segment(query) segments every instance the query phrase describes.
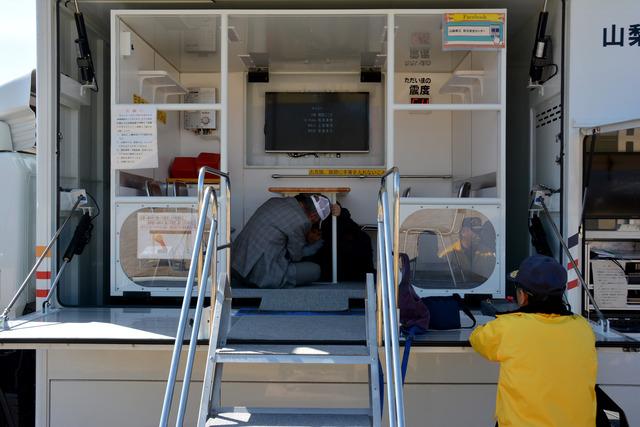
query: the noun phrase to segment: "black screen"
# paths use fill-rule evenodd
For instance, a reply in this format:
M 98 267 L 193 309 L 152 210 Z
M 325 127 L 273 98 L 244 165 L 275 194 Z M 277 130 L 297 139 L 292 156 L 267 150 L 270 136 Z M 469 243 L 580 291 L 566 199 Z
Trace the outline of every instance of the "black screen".
M 294 152 L 367 152 L 369 148 L 369 94 L 365 92 L 267 92 L 265 114 L 265 151 Z
M 590 219 L 605 218 L 640 218 L 640 153 L 601 153 L 596 152 L 593 156 L 592 167 L 585 207 L 585 217 Z M 587 169 L 589 155 L 588 152 L 585 156 L 585 174 Z

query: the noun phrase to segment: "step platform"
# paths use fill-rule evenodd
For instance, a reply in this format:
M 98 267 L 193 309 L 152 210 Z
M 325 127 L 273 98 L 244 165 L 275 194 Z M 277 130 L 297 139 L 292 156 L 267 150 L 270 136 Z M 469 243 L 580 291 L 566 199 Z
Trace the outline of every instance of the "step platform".
M 312 311 L 340 311 L 349 309 L 349 300 L 364 300 L 366 296 L 366 286 L 364 282 L 313 283 L 308 285 L 303 285 L 291 288 L 271 289 L 264 289 L 246 286 L 236 282 L 232 282 L 232 296 L 234 300 L 243 299 L 260 299 L 259 309 L 275 311 L 297 310 Z
M 296 345 L 254 345 L 240 344 L 217 349 L 216 354 L 216 361 L 220 363 L 255 363 L 324 364 L 368 364 L 372 360 L 367 346 L 343 345 L 310 345 L 306 346 Z
M 222 412 L 209 419 L 206 425 L 208 427 L 226 427 L 230 426 L 243 427 L 370 427 L 372 424 L 369 415 L 341 413 L 334 414 L 328 413 L 282 413 L 270 412 L 266 413 L 258 412 Z
M 344 345 L 348 344 L 361 345 L 366 342 L 366 320 L 364 312 L 323 313 L 303 312 L 299 313 L 293 312 L 263 312 L 247 313 L 240 310 L 231 317 L 231 326 L 226 343 L 231 344 L 251 343 L 256 344 L 292 344 L 301 345 L 315 343 Z

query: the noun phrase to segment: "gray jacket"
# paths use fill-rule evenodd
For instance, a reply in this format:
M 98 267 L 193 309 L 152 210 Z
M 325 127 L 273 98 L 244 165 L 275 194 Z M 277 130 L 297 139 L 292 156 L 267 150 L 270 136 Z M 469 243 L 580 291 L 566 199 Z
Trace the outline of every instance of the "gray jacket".
M 278 288 L 283 286 L 286 280 L 286 274 L 289 263 L 300 261 L 302 257 L 306 255 L 305 247 L 307 243 L 306 236 L 312 225 L 303 209 L 295 198 L 271 198 L 259 207 L 232 244 L 232 268 L 248 281 L 261 288 Z

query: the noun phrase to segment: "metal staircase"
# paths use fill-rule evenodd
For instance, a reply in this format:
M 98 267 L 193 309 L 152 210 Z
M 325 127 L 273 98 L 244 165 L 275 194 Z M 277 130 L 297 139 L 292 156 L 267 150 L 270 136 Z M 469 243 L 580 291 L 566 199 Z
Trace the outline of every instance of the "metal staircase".
M 345 344 L 303 344 L 227 344 L 227 337 L 231 322 L 231 299 L 229 260 L 227 255 L 227 268 L 219 276 L 211 293 L 212 311 L 210 336 L 197 423 L 198 427 L 213 426 L 238 426 L 341 427 L 380 426 L 382 417 L 382 398 L 377 336 L 376 295 L 373 274 L 367 275 L 365 312 L 366 336 L 363 345 Z M 222 372 L 225 364 L 282 364 L 366 365 L 368 370 L 369 406 L 360 408 L 274 408 L 222 407 Z M 398 342 L 398 326 L 395 307 L 395 272 L 392 259 L 392 234 L 386 190 L 386 177 L 394 175 L 394 194 L 397 200 L 399 185 L 398 171 L 394 168 L 383 177 L 379 198 L 378 220 L 379 230 L 379 268 L 378 286 L 381 291 L 386 371 L 390 372 L 387 385 L 387 400 L 389 404 L 389 426 L 404 427 L 404 417 Z M 204 188 L 202 178 L 199 184 L 199 192 L 202 196 L 197 232 L 182 310 L 160 424 L 163 427 L 167 425 L 184 332 L 188 316 L 196 262 L 201 253 L 200 247 L 207 213 L 212 213 L 207 249 L 216 247 L 215 231 L 218 224 L 215 193 L 211 187 Z M 200 286 L 179 405 L 176 426 L 183 426 L 198 329 L 207 280 Z M 206 250 L 203 277 L 215 277 L 216 250 Z M 213 173 L 225 178 L 227 193 L 227 215 L 229 211 L 229 187 L 228 176 L 218 171 L 203 168 L 200 174 Z M 227 216 L 227 241 L 219 249 L 228 249 L 229 240 Z

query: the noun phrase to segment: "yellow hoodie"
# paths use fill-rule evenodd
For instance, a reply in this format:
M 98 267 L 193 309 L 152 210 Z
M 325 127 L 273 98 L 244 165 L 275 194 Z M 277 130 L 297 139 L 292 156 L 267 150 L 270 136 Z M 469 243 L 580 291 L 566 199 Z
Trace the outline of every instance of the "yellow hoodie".
M 474 330 L 470 338 L 471 344 L 476 351 L 489 360 L 501 363 L 496 403 L 496 417 L 500 427 L 594 427 L 596 412 L 595 386 L 597 370 L 597 356 L 595 348 L 595 337 L 589 324 L 583 317 L 576 315 L 563 316 L 551 314 L 513 313 L 499 316 L 494 320 Z

